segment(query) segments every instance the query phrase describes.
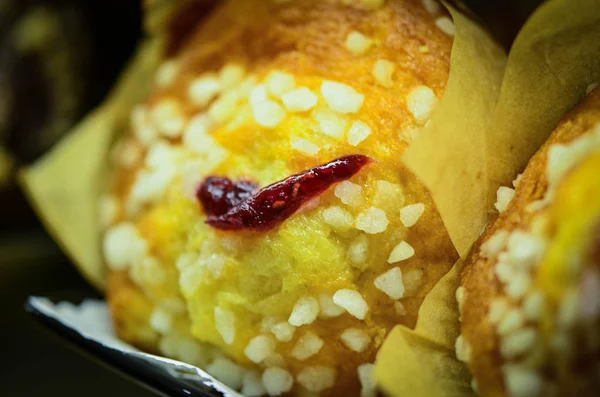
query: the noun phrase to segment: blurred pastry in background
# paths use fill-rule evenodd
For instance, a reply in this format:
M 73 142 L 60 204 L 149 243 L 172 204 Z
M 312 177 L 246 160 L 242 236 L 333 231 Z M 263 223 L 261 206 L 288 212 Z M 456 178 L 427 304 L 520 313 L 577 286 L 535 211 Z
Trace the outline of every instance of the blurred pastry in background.
M 499 188 L 496 208 L 500 213 L 496 221 L 490 224 L 468 259 L 457 295 L 462 313 L 462 334 L 456 342 L 456 356 L 467 363 L 474 376 L 474 387 L 481 395 L 521 397 L 548 396 L 597 396 L 600 384 L 600 90 L 590 85 L 589 93 L 574 110 L 562 120 L 546 143 L 532 158 L 523 173 L 513 183 L 514 187 Z

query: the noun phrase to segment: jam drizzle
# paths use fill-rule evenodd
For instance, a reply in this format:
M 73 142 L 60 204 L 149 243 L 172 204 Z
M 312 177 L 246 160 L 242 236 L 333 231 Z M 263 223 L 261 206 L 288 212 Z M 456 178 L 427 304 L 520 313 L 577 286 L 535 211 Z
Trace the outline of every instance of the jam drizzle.
M 228 178 L 218 177 L 210 177 L 203 181 L 197 191 L 197 197 L 200 201 L 207 216 L 206 223 L 219 230 L 230 231 L 240 230 L 267 231 L 273 229 L 291 216 L 306 203 L 322 193 L 335 183 L 349 179 L 359 171 L 364 166 L 372 162 L 369 157 L 357 154 L 344 156 L 287 178 L 256 191 L 256 185 L 246 180 L 232 181 Z
M 196 192 L 196 196 L 202 205 L 205 213 L 209 215 L 219 216 L 226 214 L 232 208 L 238 205 L 244 200 L 251 196 L 259 187 L 257 184 L 245 179 L 234 181 L 224 177 L 218 177 L 212 176 L 205 179 Z

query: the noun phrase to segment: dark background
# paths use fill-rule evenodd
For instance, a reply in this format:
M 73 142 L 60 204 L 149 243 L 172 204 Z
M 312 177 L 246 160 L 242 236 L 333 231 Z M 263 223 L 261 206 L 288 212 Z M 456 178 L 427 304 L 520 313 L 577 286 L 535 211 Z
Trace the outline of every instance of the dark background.
M 0 144 L 9 149 L 17 166 L 32 162 L 51 147 L 66 130 L 103 99 L 141 37 L 140 3 L 134 0 L 0 0 L 0 108 L 3 90 L 11 94 L 12 101 L 10 112 L 3 114 L 0 109 Z M 49 296 L 54 299 L 78 300 L 85 297 L 100 297 L 81 277 L 45 232 L 24 200 L 13 179 L 0 184 L 0 346 L 0 396 L 152 396 L 149 392 L 81 355 L 55 336 L 34 322 L 22 307 L 29 295 Z M 464 0 L 484 22 L 502 44 L 508 49 L 519 27 L 541 0 Z M 24 53 L 14 46 L 14 32 L 26 16 L 41 10 L 57 22 L 45 49 Z M 54 77 L 43 71 L 52 54 L 63 54 L 63 70 Z M 55 106 L 56 97 L 65 103 L 62 107 Z M 64 82 L 57 85 L 53 79 Z

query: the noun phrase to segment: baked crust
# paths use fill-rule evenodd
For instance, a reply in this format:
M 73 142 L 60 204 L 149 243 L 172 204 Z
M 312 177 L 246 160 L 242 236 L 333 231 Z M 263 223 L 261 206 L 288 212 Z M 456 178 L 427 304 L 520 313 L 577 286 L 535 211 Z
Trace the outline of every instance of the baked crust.
M 416 271 L 423 275 L 419 288 L 403 301 L 405 313 L 399 316 L 395 302 L 374 287 L 373 280 L 382 270 L 393 266 L 386 262 L 388 253 L 398 241 L 388 242 L 380 247 L 386 258 L 378 258 L 375 268 L 358 277 L 371 309 L 366 320 L 373 343 L 362 353 L 350 352 L 339 340 L 339 332 L 358 323 L 355 318 L 343 319 L 334 325 L 319 324 L 312 329 L 327 340 L 320 354 L 324 359 L 310 358 L 308 364 L 334 365 L 337 371 L 336 387 L 325 391 L 320 395 L 356 395 L 361 391 L 355 369 L 362 363 L 372 363 L 386 332 L 399 322 L 414 327 L 422 299 L 458 258 L 427 189 L 397 160 L 425 121 L 416 122 L 406 100 L 408 91 L 418 86 L 427 86 L 437 98 L 441 98 L 448 78 L 452 37 L 436 27 L 435 18 L 448 15 L 440 10 L 433 16 L 424 8 L 420 0 L 392 0 L 372 9 L 357 1 L 350 5 L 338 0 L 311 0 L 284 2 L 261 0 L 223 1 L 204 22 L 198 25 L 175 55 L 178 71 L 168 84 L 157 86 L 144 105 L 151 109 L 166 99 L 177 102 L 180 115 L 186 122 L 212 105 L 200 106 L 190 101 L 190 84 L 201 75 L 219 74 L 224 66 L 232 63 L 244 65 L 248 73 L 263 78 L 273 71 L 284 71 L 317 92 L 321 80 L 331 80 L 351 86 L 365 96 L 364 103 L 355 117 L 372 125 L 374 134 L 378 134 L 377 143 L 367 148 L 325 145 L 318 156 L 298 155 L 265 140 L 256 145 L 256 157 L 268 157 L 273 163 L 289 159 L 295 173 L 350 151 L 364 152 L 389 167 L 388 172 L 405 191 L 406 203 L 424 203 L 426 210 L 420 221 L 406 232 L 407 239 L 417 254 L 415 258 L 402 264 L 402 272 Z M 148 326 L 154 308 L 166 299 L 183 301 L 174 252 L 181 253 L 182 248 L 164 248 L 164 242 L 173 240 L 165 234 L 177 235 L 181 230 L 163 232 L 170 211 L 166 206 L 148 218 L 145 207 L 140 218 L 135 220 L 153 255 L 160 260 L 162 272 L 167 281 L 160 286 L 134 281 L 126 271 L 110 270 L 108 297 L 119 336 L 128 342 L 160 351 L 160 338 Z M 118 200 L 121 210 L 113 225 L 126 220 L 128 197 L 143 162 L 140 158 L 131 167 L 117 166 L 116 181 L 112 193 Z M 230 151 L 242 152 L 256 143 L 256 127 L 246 120 L 235 127 L 237 143 L 230 143 L 231 136 L 220 130 L 213 135 Z M 287 138 L 299 128 L 306 129 L 311 121 L 311 112 L 294 113 L 294 123 L 269 129 L 274 139 Z M 346 41 L 351 31 L 359 31 L 371 40 L 371 49 L 358 56 L 347 49 Z M 373 68 L 378 59 L 393 63 L 393 84 L 384 87 L 374 75 Z M 204 327 L 190 325 L 187 319 L 177 320 L 177 331 L 216 344 L 210 337 L 203 338 Z M 252 365 L 237 343 L 219 346 L 241 363 Z M 290 358 L 286 365 L 296 376 L 308 363 Z M 120 144 L 141 146 L 132 130 Z M 291 342 L 277 351 L 288 359 L 294 346 Z M 340 201 L 330 193 L 324 200 L 328 205 Z M 197 310 L 197 304 L 187 297 L 187 310 Z M 173 145 L 182 145 L 181 137 L 168 138 Z M 215 170 L 227 175 L 229 164 Z M 251 324 L 246 332 L 255 332 L 258 324 Z M 271 154 L 279 150 L 284 153 L 278 157 Z M 202 221 L 196 213 L 185 213 Z

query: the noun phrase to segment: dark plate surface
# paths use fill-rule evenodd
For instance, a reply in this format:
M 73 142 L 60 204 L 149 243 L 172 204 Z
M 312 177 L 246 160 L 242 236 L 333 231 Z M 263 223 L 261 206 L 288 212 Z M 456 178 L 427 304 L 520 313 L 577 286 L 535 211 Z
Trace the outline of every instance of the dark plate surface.
M 94 337 L 68 324 L 54 309 L 54 304 L 46 298 L 36 297 L 31 297 L 26 301 L 25 310 L 39 322 L 74 347 L 83 354 L 118 373 L 129 380 L 133 381 L 162 396 L 230 397 L 236 397 L 241 396 L 230 390 L 196 367 L 133 350 L 127 351 L 98 340 Z

